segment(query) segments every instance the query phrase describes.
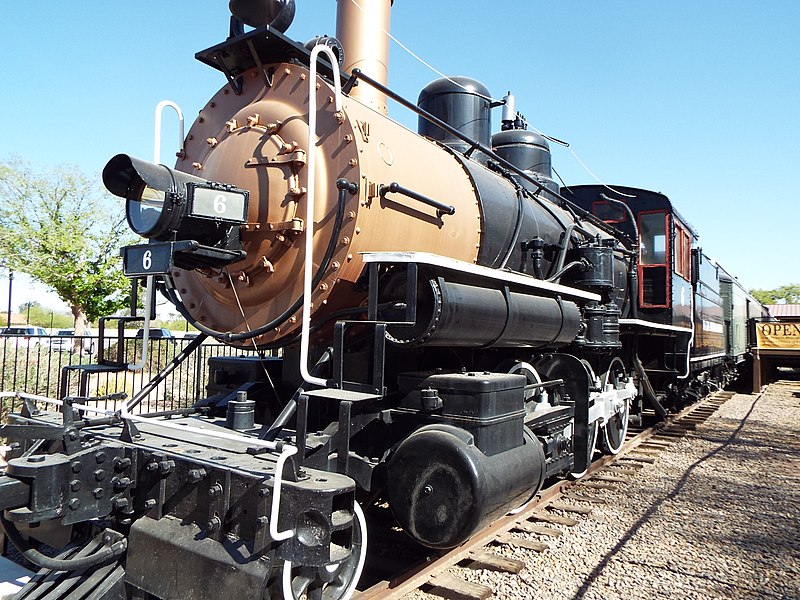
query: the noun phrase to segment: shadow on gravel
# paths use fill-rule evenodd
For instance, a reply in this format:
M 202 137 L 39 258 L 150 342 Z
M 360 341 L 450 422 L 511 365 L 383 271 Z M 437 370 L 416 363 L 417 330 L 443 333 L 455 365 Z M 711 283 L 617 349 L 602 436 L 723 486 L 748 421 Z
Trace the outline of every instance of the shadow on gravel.
M 617 544 L 605 555 L 601 561 L 586 578 L 578 592 L 574 595 L 574 600 L 584 598 L 609 564 L 624 548 L 628 542 L 636 535 L 643 526 L 647 524 L 666 502 L 675 500 L 683 490 L 694 471 L 699 467 L 729 447 L 736 439 L 750 418 L 757 404 L 763 396 L 759 394 L 754 400 L 748 411 L 735 430 L 730 434 L 726 440 L 720 440 L 718 447 L 698 460 L 689 467 L 671 492 L 653 504 L 625 533 Z M 717 581 L 706 575 L 694 575 L 712 581 Z

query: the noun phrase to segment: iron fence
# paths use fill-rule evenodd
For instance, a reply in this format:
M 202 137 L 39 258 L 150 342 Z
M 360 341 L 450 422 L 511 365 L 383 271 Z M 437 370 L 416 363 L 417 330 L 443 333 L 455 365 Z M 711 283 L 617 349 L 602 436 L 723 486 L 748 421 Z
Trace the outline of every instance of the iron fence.
M 124 393 L 129 399 L 138 393 L 192 341 L 180 338 L 150 339 L 150 348 L 142 369 L 136 371 L 89 368 L 97 362 L 98 337 L 76 338 L 75 343 L 68 347 L 61 344 L 63 338 L 43 336 L 25 338 L 14 336 L 0 336 L 0 392 L 20 392 L 59 399 L 66 395 L 92 398 Z M 189 406 L 204 396 L 208 377 L 208 359 L 215 356 L 255 356 L 257 352 L 238 349 L 206 339 L 201 345 L 184 360 L 135 407 L 134 412 L 143 413 L 173 410 Z M 122 352 L 125 362 L 136 362 L 141 352 L 142 340 L 131 337 L 118 340 L 104 341 L 104 356 L 118 356 L 119 343 L 123 344 Z M 8 412 L 20 410 L 20 402 L 16 397 L 3 398 L 0 422 L 5 422 Z M 96 403 L 103 409 L 116 410 L 120 401 L 104 400 Z M 81 390 L 81 376 L 85 377 L 85 388 Z

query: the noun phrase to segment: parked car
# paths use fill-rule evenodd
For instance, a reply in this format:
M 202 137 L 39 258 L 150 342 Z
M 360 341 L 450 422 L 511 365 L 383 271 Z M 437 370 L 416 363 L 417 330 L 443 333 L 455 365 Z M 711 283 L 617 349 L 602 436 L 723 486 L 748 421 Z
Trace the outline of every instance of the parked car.
M 172 331 L 166 328 L 151 328 L 149 331 L 149 339 L 169 339 L 175 342 L 177 337 L 172 333 Z M 137 332 L 135 337 L 138 339 L 142 339 L 144 334 L 144 329 L 139 329 Z
M 46 343 L 45 337 L 49 335 L 44 328 L 41 327 L 27 326 L 14 326 L 5 328 L 0 332 L 0 336 L 11 338 L 7 343 L 13 344 L 18 347 L 32 348 L 36 348 L 42 344 Z
M 75 333 L 74 329 L 62 329 L 57 331 L 56 335 L 50 339 L 50 349 L 54 351 L 65 352 L 75 352 L 75 343 L 74 341 Z M 82 350 L 90 354 L 94 353 L 95 341 L 93 337 L 93 333 L 90 329 L 86 329 L 82 337 L 81 344 Z

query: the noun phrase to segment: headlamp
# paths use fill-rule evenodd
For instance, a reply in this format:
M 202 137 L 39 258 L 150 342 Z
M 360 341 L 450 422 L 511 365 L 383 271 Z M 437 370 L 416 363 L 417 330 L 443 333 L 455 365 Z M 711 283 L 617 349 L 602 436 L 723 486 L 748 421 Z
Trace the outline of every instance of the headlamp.
M 122 154 L 111 159 L 103 170 L 103 181 L 107 189 L 115 195 L 126 199 L 126 216 L 131 229 L 139 235 L 154 241 L 165 242 L 163 249 L 154 247 L 153 241 L 148 245 L 148 252 L 161 254 L 163 259 L 158 264 L 174 265 L 184 268 L 199 268 L 222 265 L 241 260 L 244 256 L 239 238 L 239 226 L 247 222 L 249 192 L 230 185 L 211 181 Z M 136 274 L 162 272 L 140 267 Z M 175 242 L 192 242 L 187 244 Z

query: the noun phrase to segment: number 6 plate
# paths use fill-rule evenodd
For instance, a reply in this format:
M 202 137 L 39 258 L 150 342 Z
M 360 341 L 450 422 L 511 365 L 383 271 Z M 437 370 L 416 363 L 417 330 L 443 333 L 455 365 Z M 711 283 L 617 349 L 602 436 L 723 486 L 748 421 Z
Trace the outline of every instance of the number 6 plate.
M 148 244 L 123 247 L 122 252 L 124 274 L 129 277 L 133 277 L 150 275 L 169 274 L 174 266 L 173 258 L 174 254 L 173 242 Z

